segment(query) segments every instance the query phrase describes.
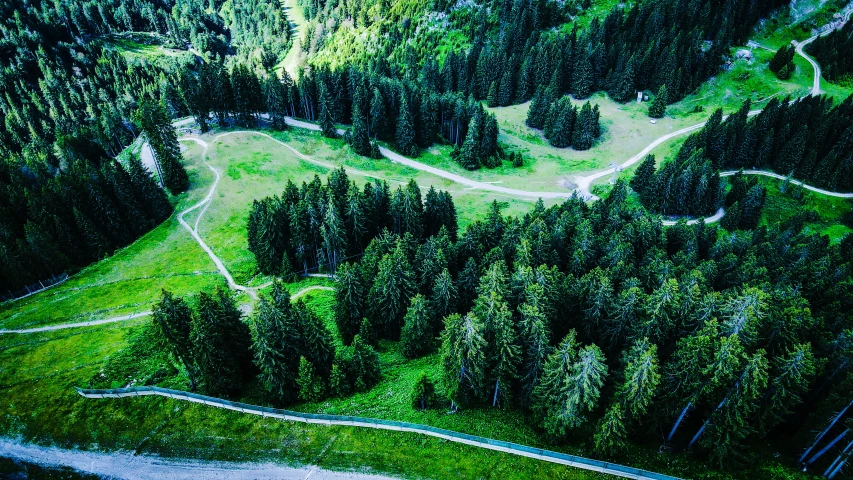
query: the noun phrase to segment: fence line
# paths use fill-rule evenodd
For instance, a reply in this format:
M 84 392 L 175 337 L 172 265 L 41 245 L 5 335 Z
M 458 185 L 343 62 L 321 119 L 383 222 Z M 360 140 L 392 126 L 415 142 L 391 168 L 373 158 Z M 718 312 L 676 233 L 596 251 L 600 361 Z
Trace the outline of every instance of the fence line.
M 314 424 L 347 426 L 416 433 L 444 439 L 450 441 L 568 466 L 613 475 L 624 478 L 644 480 L 680 480 L 675 477 L 617 464 L 551 451 L 483 437 L 456 432 L 431 426 L 395 421 L 348 416 L 304 413 L 245 404 L 188 392 L 157 387 L 137 387 L 102 390 L 74 388 L 84 398 L 117 398 L 155 395 L 182 400 L 264 417 Z
M 0 303 L 12 302 L 13 301 L 25 298 L 38 293 L 58 284 L 65 282 L 69 277 L 68 273 L 63 273 L 57 276 L 54 276 L 49 279 L 26 286 L 14 292 L 10 292 L 1 296 L 0 297 Z

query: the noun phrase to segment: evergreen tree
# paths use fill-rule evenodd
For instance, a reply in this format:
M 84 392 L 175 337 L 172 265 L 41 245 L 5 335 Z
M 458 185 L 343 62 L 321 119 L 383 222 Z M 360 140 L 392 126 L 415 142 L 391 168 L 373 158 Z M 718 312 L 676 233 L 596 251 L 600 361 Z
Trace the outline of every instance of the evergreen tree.
M 301 341 L 300 352 L 302 356 L 306 357 L 312 366 L 312 372 L 324 377 L 328 376 L 335 357 L 335 348 L 331 333 L 316 313 L 299 300 L 292 307 L 296 325 L 298 325 Z
M 335 126 L 334 109 L 332 102 L 331 95 L 321 81 L 319 93 L 320 97 L 319 108 L 320 114 L 319 119 L 322 135 L 328 138 L 337 138 L 338 136 L 337 130 Z
M 574 73 L 572 88 L 572 92 L 576 98 L 583 99 L 589 97 L 593 90 L 594 79 L 593 76 L 593 68 L 589 58 L 583 58 L 578 60 Z
M 756 402 L 762 394 L 767 384 L 767 372 L 768 368 L 764 350 L 758 350 L 747 362 L 744 370 L 708 419 L 694 436 L 689 445 L 690 447 L 701 437 L 701 442 L 703 446 L 711 451 L 712 458 L 720 464 L 729 457 L 739 455 L 742 448 L 741 442 L 754 430 L 750 424 L 750 419 L 758 406 Z
M 315 371 L 313 365 L 304 356 L 300 358 L 297 381 L 299 389 L 299 399 L 310 402 L 316 402 L 320 400 L 324 397 L 326 388 L 324 381 Z
M 153 322 L 172 354 L 182 365 L 186 371 L 191 384 L 191 390 L 195 390 L 197 386 L 197 377 L 190 334 L 192 327 L 192 311 L 182 299 L 174 297 L 170 292 L 162 289 L 162 298 L 155 306 L 152 313 Z
M 407 95 L 403 94 L 400 98 L 400 102 L 399 113 L 396 126 L 395 141 L 395 148 L 403 155 L 415 156 L 419 153 L 416 143 L 416 135 L 413 118 Z
M 364 303 L 365 298 L 364 287 L 362 283 L 362 272 L 359 264 L 344 263 L 338 270 L 335 276 L 336 281 L 335 290 L 335 321 L 344 344 L 349 345 L 354 337 L 359 331 L 366 309 Z
M 434 336 L 433 327 L 431 323 L 432 313 L 429 303 L 425 297 L 419 294 L 411 298 L 411 304 L 408 309 L 404 318 L 404 324 L 401 335 L 401 342 L 403 354 L 408 358 L 416 358 L 427 353 L 432 349 Z
M 189 185 L 189 178 L 181 162 L 182 159 L 176 133 L 163 103 L 144 100 L 133 117 L 145 134 L 154 153 L 154 157 L 163 185 L 173 194 L 177 194 L 186 190 Z
M 436 404 L 436 397 L 435 386 L 432 380 L 428 377 L 426 373 L 422 372 L 421 373 L 412 389 L 410 396 L 410 403 L 412 407 L 418 410 L 425 410 L 434 407 Z
M 662 85 L 650 103 L 649 108 L 648 115 L 653 118 L 662 118 L 665 114 L 668 101 L 668 94 L 666 85 Z
M 550 334 L 547 324 L 547 319 L 538 306 L 530 300 L 518 307 L 521 319 L 519 323 L 519 338 L 522 348 L 521 377 L 523 398 L 523 402 L 529 404 L 532 395 L 542 375 L 550 349 Z M 541 286 L 536 283 L 528 287 L 528 291 L 535 289 L 543 290 Z M 528 294 L 528 299 L 532 296 Z
M 259 301 L 258 311 L 253 320 L 252 338 L 253 342 L 254 362 L 260 372 L 259 377 L 265 389 L 279 399 L 290 401 L 294 399 L 296 391 L 296 379 L 298 374 L 300 343 L 300 331 L 294 320 L 289 296 L 283 286 L 276 282 L 270 300 L 263 298 Z
M 203 292 L 199 294 L 197 314 L 192 323 L 191 337 L 192 347 L 198 368 L 199 377 L 206 393 L 216 396 L 236 393 L 242 385 L 251 369 L 251 336 L 248 327 L 241 320 L 241 315 L 229 293 L 221 289 L 213 296 Z
M 486 353 L 487 345 L 483 333 L 483 325 L 476 316 L 469 314 L 463 317 L 458 314 L 453 314 L 445 318 L 445 327 L 441 336 L 441 362 L 442 382 L 444 390 L 451 401 L 452 408 L 471 403 L 480 398 L 484 385 L 487 362 Z
M 434 281 L 432 290 L 429 302 L 433 316 L 431 320 L 433 335 L 437 335 L 440 331 L 443 324 L 443 319 L 449 315 L 456 311 L 457 299 L 457 290 L 449 271 L 445 267 Z
M 637 169 L 629 184 L 631 188 L 641 196 L 641 198 L 645 198 L 646 193 L 652 184 L 656 169 L 655 164 L 656 163 L 654 155 L 650 154 L 643 160 Z
M 817 370 L 815 360 L 810 344 L 797 344 L 784 355 L 775 359 L 768 385 L 768 392 L 763 396 L 761 418 L 761 427 L 765 432 L 783 421 L 785 416 L 790 414 L 794 408 L 803 401 L 802 395 L 807 391 L 810 382 Z
M 369 130 L 370 135 L 374 138 L 387 138 L 387 116 L 384 99 L 378 88 L 374 87 L 371 97 L 370 104 L 369 119 L 370 117 Z
M 384 255 L 379 264 L 379 268 L 368 297 L 368 301 L 371 309 L 371 319 L 375 325 L 381 325 L 385 338 L 398 339 L 406 311 L 412 297 L 416 291 L 413 271 L 405 254 L 402 243 L 398 242 L 397 247 L 393 253 Z
M 492 407 L 498 406 L 499 399 L 503 399 L 505 404 L 509 404 L 512 383 L 518 376 L 517 369 L 520 358 L 520 349 L 516 342 L 516 334 L 511 314 L 506 304 L 502 303 L 492 320 L 491 329 L 492 344 L 490 348 L 489 362 L 491 366 L 490 373 L 494 380 L 494 392 L 492 396 Z
M 470 122 L 467 134 L 461 149 L 460 158 L 460 163 L 466 170 L 476 170 L 480 168 L 481 163 L 485 156 L 481 149 L 481 144 L 483 124 L 483 115 L 478 110 Z
M 534 391 L 534 412 L 541 416 L 544 429 L 549 435 L 556 438 L 564 437 L 569 429 L 575 428 L 585 422 L 584 413 L 594 408 L 608 370 L 602 352 L 593 344 L 578 350 L 575 331 L 571 331 L 548 358 L 541 381 Z
M 586 150 L 591 148 L 597 135 L 598 125 L 597 119 L 589 102 L 586 102 L 580 110 L 572 130 L 572 139 L 571 143 L 573 148 L 577 150 Z
M 614 403 L 608 409 L 599 422 L 594 438 L 594 447 L 596 451 L 603 454 L 612 455 L 617 453 L 621 453 L 627 450 L 627 438 L 625 413 L 620 403 Z

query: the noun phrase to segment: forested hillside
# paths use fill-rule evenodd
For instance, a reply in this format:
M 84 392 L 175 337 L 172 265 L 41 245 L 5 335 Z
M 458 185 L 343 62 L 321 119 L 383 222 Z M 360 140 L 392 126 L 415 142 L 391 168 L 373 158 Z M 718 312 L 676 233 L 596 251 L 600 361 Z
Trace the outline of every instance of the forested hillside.
M 802 217 L 768 229 L 726 232 L 703 223 L 662 228 L 660 220 L 626 204 L 627 186 L 619 182 L 609 198 L 590 207 L 576 197 L 547 210 L 541 204 L 522 217 L 505 217 L 496 203 L 488 216 L 456 235 L 452 198 L 430 190 L 421 208 L 418 185 L 411 183 L 391 196 L 382 182 L 359 190 L 338 170 L 324 186 L 319 179 L 256 204 L 249 218 L 249 246 L 262 268 L 302 270 L 322 266 L 338 273 L 335 320 L 344 343 L 375 342 L 375 337 L 401 341 L 408 357 L 439 351 L 440 390 L 446 397 L 434 405 L 458 409 L 486 406 L 532 410 L 532 419 L 553 440 L 566 439 L 574 429 L 594 425 L 596 450 L 607 455 L 624 450 L 629 440 L 645 443 L 653 426 L 670 448 L 697 450 L 721 464 L 747 459 L 764 438 L 785 451 L 801 451 L 807 441 L 797 435 L 828 422 L 824 408 L 846 403 L 849 349 L 852 251 L 850 238 L 831 246 L 825 238 L 803 234 Z M 332 388 L 334 365 L 325 360 L 308 383 L 297 383 L 305 368 L 293 357 L 286 376 L 290 388 L 271 388 L 274 398 L 294 389 L 316 400 L 319 392 L 342 395 Z M 271 325 L 278 338 L 297 337 L 296 322 Z M 783 440 L 767 437 L 774 432 L 787 432 Z M 264 342 L 265 358 L 277 349 Z
M 807 46 L 808 53 L 814 56 L 821 65 L 823 70 L 823 76 L 828 80 L 835 83 L 849 82 L 853 81 L 853 22 L 848 21 L 841 29 L 833 31 L 825 36 L 819 37 Z
M 56 2 L 34 2 L 36 9 L 49 14 L 51 18 L 49 23 L 63 28 L 73 37 L 86 39 L 100 35 L 130 32 L 145 32 L 158 33 L 169 39 L 171 45 L 178 48 L 192 47 L 201 52 L 209 52 L 222 56 L 235 52 L 244 60 L 273 64 L 283 57 L 290 44 L 290 32 L 289 25 L 279 3 L 273 0 L 168 0 L 164 1 L 144 0 L 87 0 L 83 1 L 64 0 Z
M 82 266 L 128 244 L 169 216 L 171 209 L 166 197 L 137 159 L 131 159 L 123 166 L 113 159 L 137 134 L 130 121 L 138 97 L 157 92 L 159 82 L 157 69 L 128 65 L 120 55 L 79 40 L 66 17 L 45 2 L 40 9 L 33 4 L 6 4 L 0 7 L 2 17 L 0 107 L 4 117 L 0 135 L 0 291 L 13 290 L 23 285 Z
M 746 103 L 734 114 L 723 120 L 722 109 L 714 112 L 702 130 L 687 139 L 674 158 L 664 163 L 655 171 L 654 162 L 640 171 L 632 182 L 647 208 L 666 214 L 702 216 L 709 215 L 721 206 L 723 192 L 718 172 L 722 170 L 765 169 L 774 171 L 832 191 L 853 192 L 853 96 L 835 105 L 828 96 L 809 96 L 798 100 L 773 98 L 759 114 L 749 119 L 750 103 Z
M 683 2 L 667 0 L 640 3 L 627 10 L 617 6 L 604 18 L 594 18 L 588 28 L 580 30 L 568 22 L 580 7 L 576 2 L 522 1 L 448 4 L 440 2 L 429 5 L 416 2 L 398 2 L 392 7 L 380 2 L 362 1 L 346 3 L 304 0 L 301 5 L 313 28 L 303 44 L 316 56 L 316 63 L 336 67 L 353 62 L 371 66 L 372 71 L 397 78 L 416 78 L 420 69 L 438 61 L 442 92 L 454 91 L 486 100 L 491 88 L 496 90 L 499 105 L 519 103 L 530 99 L 538 87 L 553 88 L 556 97 L 568 92 L 577 98 L 585 98 L 595 91 L 606 90 L 614 100 L 623 102 L 633 97 L 636 89 L 657 90 L 667 84 L 670 102 L 683 98 L 718 70 L 731 45 L 744 42 L 751 27 L 761 16 L 784 3 L 778 0 L 713 2 L 702 0 Z M 467 40 L 460 45 L 445 43 L 460 36 Z

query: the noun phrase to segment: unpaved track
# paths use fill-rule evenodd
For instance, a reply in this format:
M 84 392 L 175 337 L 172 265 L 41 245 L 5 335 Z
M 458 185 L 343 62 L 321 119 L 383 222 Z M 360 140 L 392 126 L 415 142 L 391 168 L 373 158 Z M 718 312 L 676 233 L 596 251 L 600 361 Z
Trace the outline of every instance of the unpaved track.
M 45 332 L 73 328 L 86 327 L 126 321 L 151 315 L 152 311 L 146 311 L 137 313 L 110 318 L 83 322 L 61 324 L 34 328 L 13 330 L 0 330 L 0 334 L 27 334 Z
M 391 480 L 391 477 L 351 472 L 335 472 L 311 466 L 293 467 L 271 463 L 237 463 L 202 461 L 183 459 L 172 459 L 146 455 L 134 455 L 127 453 L 102 453 L 23 444 L 5 439 L 0 439 L 0 457 L 5 457 L 49 467 L 69 467 L 80 472 L 124 480 L 268 480 L 334 480 Z
M 334 292 L 336 290 L 332 287 L 324 286 L 318 286 L 314 285 L 316 286 L 311 286 L 304 288 L 290 296 L 291 301 L 296 300 L 312 291 L 330 291 Z
M 821 68 L 817 62 L 803 51 L 803 48 L 823 34 L 819 34 L 809 38 L 801 42 L 797 42 L 795 49 L 796 53 L 808 61 L 813 68 L 813 85 L 811 91 L 811 95 L 819 95 L 821 92 L 820 88 L 821 74 Z M 827 33 L 833 30 L 829 30 Z
M 742 174 L 749 175 L 759 175 L 781 180 L 788 180 L 791 184 L 803 187 L 804 189 L 824 195 L 838 198 L 853 199 L 853 193 L 847 193 L 835 192 L 822 189 L 809 185 L 797 180 L 781 175 L 777 173 L 760 170 L 744 170 Z M 739 172 L 733 170 L 720 172 L 720 176 L 723 177 L 733 176 Z
M 196 225 L 212 199 L 221 177 L 219 171 L 207 162 L 207 155 L 208 143 L 200 139 L 192 137 L 185 137 L 178 140 L 185 141 L 192 141 L 199 144 L 203 147 L 202 160 L 205 165 L 214 173 L 215 177 L 213 184 L 205 198 L 194 205 L 184 210 L 178 214 L 177 218 L 180 224 L 186 229 L 199 245 L 208 255 L 214 263 L 219 271 L 225 278 L 228 284 L 229 288 L 239 291 L 245 292 L 253 298 L 257 300 L 257 294 L 252 288 L 237 284 L 233 277 L 220 259 L 204 241 L 199 235 L 196 229 L 190 226 L 184 219 L 185 215 L 201 207 L 205 207 L 196 222 Z M 217 137 L 212 141 L 216 141 Z
M 547 198 L 570 198 L 573 192 L 534 192 L 515 189 L 500 186 L 489 183 L 477 181 L 425 164 L 401 155 L 385 147 L 379 147 L 380 154 L 393 162 L 402 164 L 452 181 L 476 189 L 492 191 L 519 197 L 525 197 L 530 199 Z M 316 131 L 322 130 L 319 125 L 287 117 L 285 120 L 287 124 L 296 127 Z M 338 134 L 343 134 L 344 130 L 338 128 Z

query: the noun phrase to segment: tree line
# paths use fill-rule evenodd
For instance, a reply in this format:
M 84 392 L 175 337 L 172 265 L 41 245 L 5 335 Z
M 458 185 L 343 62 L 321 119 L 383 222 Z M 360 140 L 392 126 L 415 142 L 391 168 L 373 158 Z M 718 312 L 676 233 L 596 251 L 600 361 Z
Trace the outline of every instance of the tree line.
M 762 169 L 773 171 L 828 190 L 846 192 L 853 190 L 853 95 L 836 105 L 828 96 L 810 96 L 800 99 L 772 99 L 762 111 L 750 118 L 750 102 L 746 101 L 737 112 L 724 119 L 721 108 L 714 112 L 702 130 L 688 138 L 673 159 L 656 168 L 653 159 L 648 159 L 639 168 L 631 183 L 647 208 L 664 214 L 702 216 L 711 214 L 723 204 L 723 185 L 717 173 L 721 170 Z M 750 203 L 754 204 L 758 198 L 756 193 Z
M 410 235 L 413 242 L 436 234 L 443 229 L 454 240 L 458 231 L 456 210 L 451 196 L 446 192 L 430 188 L 424 196 L 414 179 L 392 191 L 387 182 L 380 180 L 365 183 L 362 189 L 349 179 L 343 168 L 331 173 L 325 185 L 317 175 L 311 182 L 305 182 L 299 187 L 289 181 L 281 195 L 254 201 L 247 222 L 248 249 L 254 256 L 261 273 L 285 276 L 316 271 L 321 269 L 335 273 L 340 265 L 348 259 L 363 255 L 373 239 L 387 230 L 397 235 Z
M 453 156 L 466 168 L 472 170 L 485 166 L 492 168 L 500 165 L 504 159 L 515 161 L 497 143 L 498 128 L 495 116 L 486 112 L 480 103 L 455 93 L 441 94 L 410 82 L 398 81 L 353 69 L 304 71 L 297 84 L 285 71 L 278 76 L 270 72 L 259 74 L 239 64 L 229 69 L 222 61 L 196 66 L 189 66 L 182 71 L 180 92 L 188 108 L 204 130 L 208 130 L 211 116 L 219 125 L 257 126 L 264 112 L 274 128 L 286 128 L 284 117 L 289 116 L 319 122 L 323 135 L 334 138 L 338 136 L 336 124 L 352 125 L 345 137 L 355 152 L 364 156 L 379 157 L 377 140 L 389 142 L 402 155 L 415 156 L 435 143 L 447 143 L 456 147 Z
M 820 36 L 806 46 L 807 53 L 814 56 L 821 66 L 823 77 L 829 81 L 837 83 L 845 81 L 849 82 L 853 73 L 853 36 L 853 22 L 848 21 L 841 29 L 837 29 L 825 36 Z
M 332 335 L 320 318 L 301 301 L 293 302 L 283 284 L 275 282 L 269 294 L 260 299 L 256 313 L 246 322 L 229 292 L 220 288 L 213 293 L 201 292 L 192 297 L 180 298 L 165 290 L 153 309 L 151 326 L 139 337 L 157 345 L 154 349 L 167 352 L 179 367 L 178 372 L 186 378 L 191 390 L 217 396 L 236 396 L 248 382 L 257 378 L 272 400 L 279 404 L 297 400 L 316 401 L 329 396 L 341 396 L 368 389 L 377 383 L 381 377 L 376 350 L 357 336 L 347 345 L 336 348 Z
M 526 124 L 530 127 L 543 130 L 544 135 L 551 145 L 560 148 L 571 147 L 577 150 L 586 150 L 592 147 L 595 140 L 601 135 L 600 114 L 598 105 L 591 107 L 588 101 L 579 108 L 572 104 L 570 97 L 566 96 L 555 98 L 554 92 L 549 89 L 543 90 L 539 88 L 529 106 Z

